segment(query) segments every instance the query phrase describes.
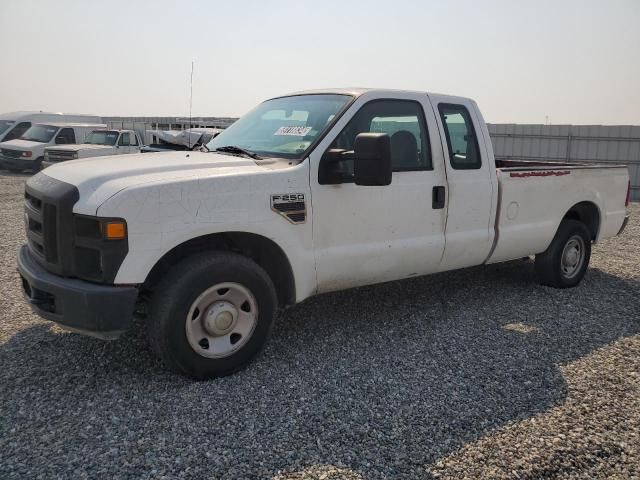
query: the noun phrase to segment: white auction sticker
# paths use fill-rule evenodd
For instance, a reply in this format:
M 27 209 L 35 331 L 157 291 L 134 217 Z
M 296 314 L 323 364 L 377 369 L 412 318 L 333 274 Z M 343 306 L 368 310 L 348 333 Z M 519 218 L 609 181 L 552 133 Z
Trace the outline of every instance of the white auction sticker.
M 304 136 L 308 134 L 312 129 L 312 127 L 294 126 L 288 126 L 290 127 L 281 126 L 273 135 L 290 136 Z

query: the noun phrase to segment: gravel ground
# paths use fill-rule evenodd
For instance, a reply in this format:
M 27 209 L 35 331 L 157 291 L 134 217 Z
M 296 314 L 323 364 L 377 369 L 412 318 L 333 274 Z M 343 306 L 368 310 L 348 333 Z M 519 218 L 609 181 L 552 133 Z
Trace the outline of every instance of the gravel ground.
M 195 383 L 164 371 L 147 349 L 143 323 L 117 342 L 111 343 L 66 333 L 30 313 L 22 301 L 14 266 L 17 248 L 24 241 L 21 202 L 24 177 L 0 176 L 0 289 L 2 308 L 0 323 L 0 478 L 254 478 L 281 479 L 476 478 L 640 478 L 640 205 L 633 206 L 633 220 L 624 235 L 595 247 L 591 271 L 579 288 L 561 291 L 534 284 L 532 262 L 519 261 L 319 296 L 281 314 L 265 353 L 245 371 L 217 381 Z

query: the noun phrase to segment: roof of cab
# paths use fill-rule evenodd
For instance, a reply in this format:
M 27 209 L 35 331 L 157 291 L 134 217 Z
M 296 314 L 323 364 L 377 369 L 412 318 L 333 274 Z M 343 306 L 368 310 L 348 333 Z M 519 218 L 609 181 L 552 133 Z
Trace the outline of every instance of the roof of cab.
M 458 96 L 440 94 L 433 92 L 415 90 L 389 89 L 377 88 L 348 87 L 346 88 L 339 88 L 317 89 L 294 92 L 274 98 L 278 98 L 290 96 L 305 95 L 330 94 L 348 95 L 357 97 L 370 92 L 393 95 L 395 93 L 405 93 L 428 95 L 443 99 L 447 98 L 453 100 L 467 98 Z

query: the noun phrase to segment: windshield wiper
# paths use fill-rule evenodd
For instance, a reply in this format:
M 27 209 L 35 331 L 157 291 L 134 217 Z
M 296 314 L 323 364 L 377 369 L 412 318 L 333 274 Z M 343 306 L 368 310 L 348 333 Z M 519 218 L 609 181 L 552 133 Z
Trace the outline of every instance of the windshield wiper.
M 249 150 L 240 147 L 234 146 L 222 146 L 224 147 L 219 147 L 214 150 L 220 152 L 225 152 L 235 154 L 242 154 L 254 159 L 258 159 L 262 158 L 255 153 Z

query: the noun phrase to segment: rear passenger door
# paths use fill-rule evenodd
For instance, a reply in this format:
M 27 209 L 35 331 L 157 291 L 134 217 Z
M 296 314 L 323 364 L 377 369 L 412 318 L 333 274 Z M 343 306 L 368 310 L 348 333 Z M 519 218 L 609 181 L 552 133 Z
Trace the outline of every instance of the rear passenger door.
M 445 164 L 448 186 L 448 208 L 445 234 L 446 245 L 441 268 L 447 270 L 482 264 L 489 254 L 493 243 L 494 234 L 493 215 L 497 194 L 494 190 L 495 167 L 487 156 L 483 134 L 483 121 L 474 102 L 463 99 L 430 95 L 441 133 L 442 147 L 445 153 Z
M 394 94 L 394 98 L 385 98 L 376 93 L 362 94 L 313 151 L 310 158 L 311 174 L 313 237 L 318 288 L 322 292 L 426 274 L 437 270 L 444 250 L 445 203 L 434 202 L 433 190 L 445 185 L 442 157 L 435 120 L 426 95 L 414 94 Z M 353 181 L 353 159 L 347 156 L 353 149 L 356 136 L 365 132 L 384 132 L 390 135 L 393 174 L 391 184 L 386 186 L 357 186 Z M 328 174 L 327 165 L 341 163 L 334 173 Z M 335 157 L 346 158 L 335 162 Z

